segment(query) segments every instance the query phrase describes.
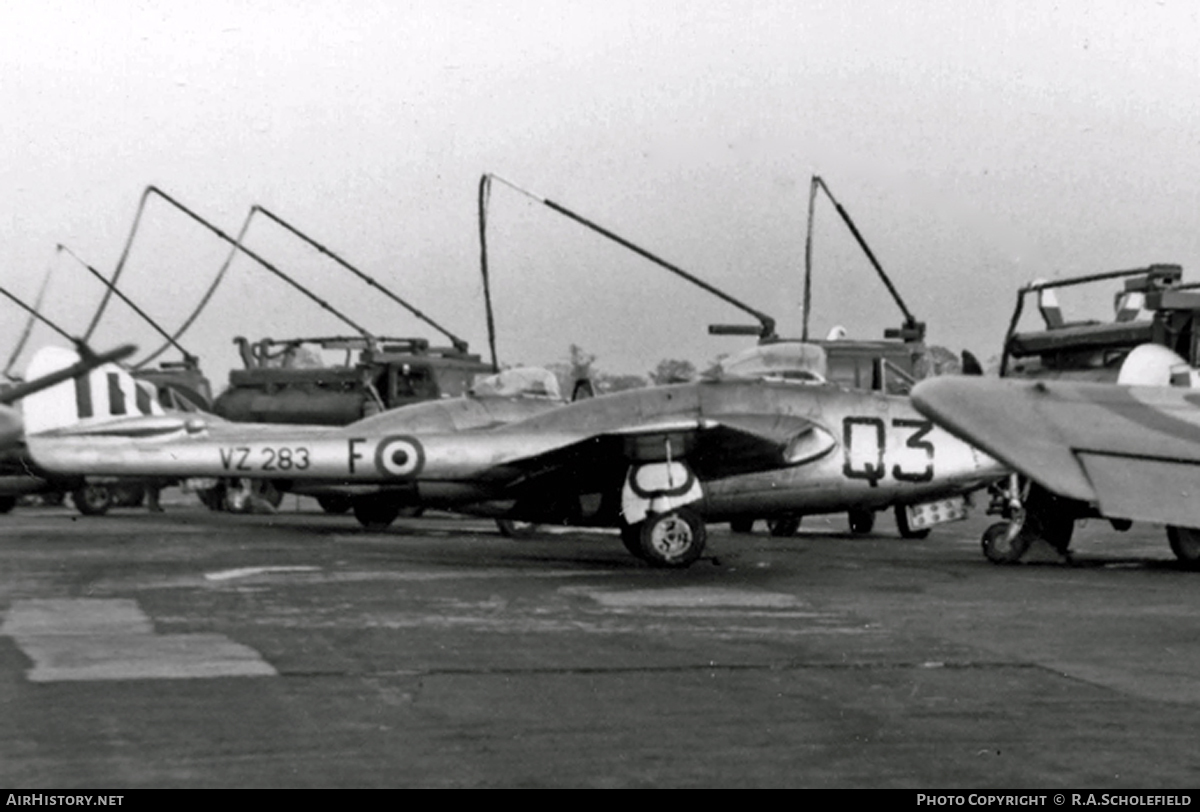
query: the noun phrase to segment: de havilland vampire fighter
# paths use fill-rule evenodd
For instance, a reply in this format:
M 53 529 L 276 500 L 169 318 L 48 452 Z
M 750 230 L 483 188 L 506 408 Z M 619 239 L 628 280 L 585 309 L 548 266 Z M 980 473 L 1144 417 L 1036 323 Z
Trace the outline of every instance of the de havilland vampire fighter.
M 619 527 L 627 549 L 658 566 L 685 567 L 704 551 L 706 521 L 727 521 L 741 516 L 788 515 L 905 505 L 912 531 L 962 515 L 961 495 L 1005 474 L 994 460 L 940 429 L 913 409 L 907 398 L 830 386 L 822 378 L 823 351 L 810 345 L 791 343 L 751 348 L 726 362 L 717 376 L 698 382 L 622 392 L 561 405 L 548 400 L 535 415 L 513 420 L 513 400 L 453 399 L 395 409 L 338 428 L 228 423 L 207 415 L 166 415 L 101 421 L 72 419 L 73 392 L 62 386 L 35 395 L 45 431 L 27 439 L 35 461 L 51 470 L 92 475 L 164 477 L 242 477 L 274 480 L 283 488 L 336 484 L 357 490 L 356 513 L 364 523 L 385 527 L 405 505 L 417 505 L 533 522 Z M 115 366 L 94 374 L 125 376 Z M 489 409 L 508 409 L 507 415 L 489 415 Z

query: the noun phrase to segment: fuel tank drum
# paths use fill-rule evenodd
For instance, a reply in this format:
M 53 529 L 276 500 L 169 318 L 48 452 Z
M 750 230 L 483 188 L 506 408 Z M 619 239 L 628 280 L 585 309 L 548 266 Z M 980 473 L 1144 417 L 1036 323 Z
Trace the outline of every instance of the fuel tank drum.
M 363 417 L 365 402 L 364 393 L 355 391 L 325 392 L 308 390 L 284 389 L 269 393 L 251 389 L 230 389 L 218 397 L 214 405 L 214 411 L 221 416 L 236 422 L 260 422 L 320 425 L 346 425 Z

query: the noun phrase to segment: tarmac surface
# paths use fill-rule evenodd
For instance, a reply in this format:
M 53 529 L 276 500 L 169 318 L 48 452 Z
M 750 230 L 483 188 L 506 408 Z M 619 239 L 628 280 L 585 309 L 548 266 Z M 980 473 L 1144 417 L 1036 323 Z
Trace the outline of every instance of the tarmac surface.
M 810 517 L 794 539 L 739 535 L 713 526 L 705 558 L 686 571 L 657 571 L 628 556 L 613 533 L 555 530 L 518 540 L 501 537 L 490 522 L 439 515 L 401 521 L 384 533 L 362 531 L 350 516 L 323 516 L 312 502 L 289 497 L 278 516 L 215 515 L 170 490 L 165 515 L 125 508 L 94 519 L 65 508 L 21 508 L 0 519 L 0 787 L 35 789 L 170 787 L 677 787 L 1130 788 L 1170 789 L 1200 786 L 1200 575 L 1175 565 L 1161 528 L 1140 525 L 1121 535 L 1097 520 L 1077 527 L 1073 563 L 1036 548 L 1024 564 L 999 568 L 983 560 L 977 540 L 990 520 L 982 516 L 936 529 L 926 540 L 902 541 L 885 514 L 871 536 L 849 536 L 844 517 Z

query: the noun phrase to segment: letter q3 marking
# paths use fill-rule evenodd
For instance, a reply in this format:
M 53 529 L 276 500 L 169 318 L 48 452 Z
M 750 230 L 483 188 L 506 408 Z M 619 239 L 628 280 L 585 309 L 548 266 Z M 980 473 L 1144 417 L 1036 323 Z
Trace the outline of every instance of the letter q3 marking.
M 398 435 L 385 438 L 377 445 L 374 460 L 376 470 L 384 476 L 394 478 L 412 478 L 422 470 L 425 459 L 423 447 L 417 439 L 409 436 Z

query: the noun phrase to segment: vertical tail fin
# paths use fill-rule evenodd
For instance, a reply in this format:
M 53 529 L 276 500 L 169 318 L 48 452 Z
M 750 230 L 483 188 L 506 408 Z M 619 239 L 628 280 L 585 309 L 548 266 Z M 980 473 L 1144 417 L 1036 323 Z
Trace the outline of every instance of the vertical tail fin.
M 163 411 L 152 386 L 138 382 L 125 370 L 110 362 L 104 363 L 87 373 L 26 396 L 23 403 L 25 429 L 27 433 L 37 433 L 80 423 L 90 423 L 141 415 L 162 415 Z M 68 368 L 80 361 L 80 356 L 74 351 L 56 347 L 44 347 L 35 354 L 26 372 L 26 380 L 33 380 Z

